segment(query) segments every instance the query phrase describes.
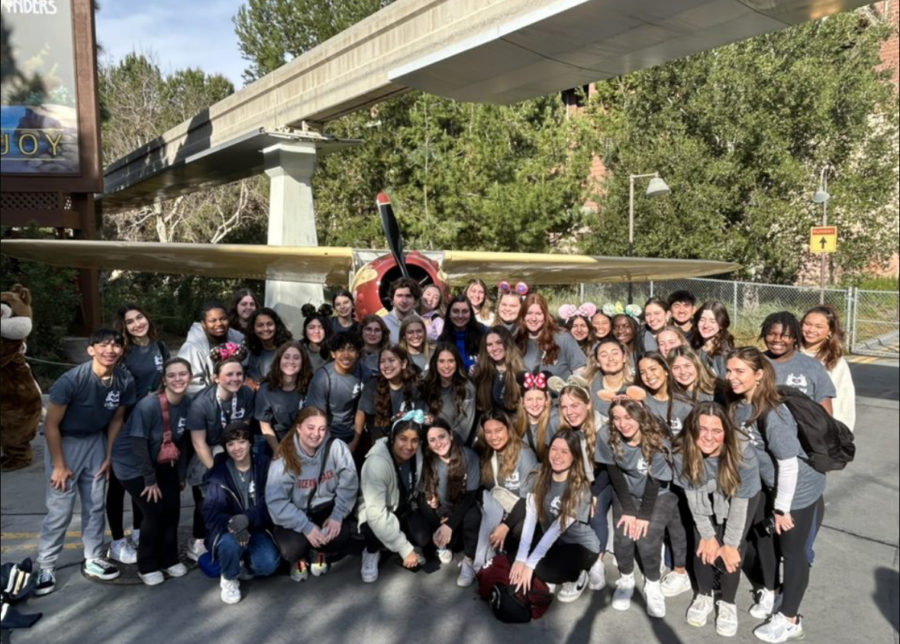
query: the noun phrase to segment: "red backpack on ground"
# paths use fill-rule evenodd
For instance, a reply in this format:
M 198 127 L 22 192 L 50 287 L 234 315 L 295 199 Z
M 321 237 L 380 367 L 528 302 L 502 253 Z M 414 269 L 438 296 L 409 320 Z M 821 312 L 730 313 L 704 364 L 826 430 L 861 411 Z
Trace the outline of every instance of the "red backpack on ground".
M 497 618 L 504 622 L 521 623 L 540 618 L 545 613 L 551 602 L 552 596 L 546 583 L 536 577 L 532 577 L 531 589 L 526 593 L 516 590 L 509 584 L 510 562 L 506 554 L 498 554 L 476 574 L 479 586 L 479 595 L 484 599 L 489 601 Z

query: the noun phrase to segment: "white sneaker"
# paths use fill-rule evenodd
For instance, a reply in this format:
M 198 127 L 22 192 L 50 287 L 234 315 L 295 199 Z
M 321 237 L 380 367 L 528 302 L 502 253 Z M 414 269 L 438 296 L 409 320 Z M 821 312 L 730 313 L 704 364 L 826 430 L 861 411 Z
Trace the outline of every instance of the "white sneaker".
M 714 603 L 713 596 L 698 593 L 692 602 L 686 614 L 686 620 L 689 625 L 697 627 L 702 627 L 706 625 L 709 615 L 713 612 Z
M 718 615 L 716 621 L 716 631 L 719 636 L 730 637 L 736 635 L 738 627 L 737 611 L 735 603 L 728 603 L 721 600 L 717 602 L 718 608 Z
M 138 573 L 138 576 L 144 584 L 149 586 L 153 586 L 161 584 L 165 581 L 165 577 L 161 571 L 154 571 L 147 573 Z
M 453 555 L 452 551 L 447 548 L 437 548 L 437 556 L 441 564 L 445 565 L 450 563 L 452 561 Z
M 574 602 L 580 597 L 587 586 L 589 576 L 587 571 L 582 570 L 577 580 L 573 582 L 567 582 L 563 583 L 557 595 L 558 601 L 565 603 Z
M 650 617 L 660 618 L 664 618 L 666 613 L 665 598 L 662 592 L 660 581 L 645 581 L 643 591 L 645 599 L 647 612 Z
M 192 539 L 190 542 L 186 551 L 186 556 L 193 561 L 198 561 L 200 557 L 207 552 L 204 541 L 203 539 Z
M 460 571 L 456 581 L 457 586 L 465 588 L 471 585 L 475 579 L 475 572 L 472 560 L 465 556 L 459 564 Z
M 775 595 L 775 591 L 763 588 L 759 592 L 757 602 L 750 607 L 749 612 L 755 619 L 766 619 L 772 615 L 774 610 Z
M 661 581 L 661 586 L 662 592 L 665 597 L 673 597 L 692 589 L 689 575 L 686 573 L 679 573 L 672 571 L 667 574 Z
M 780 612 L 773 615 L 770 620 L 754 629 L 753 633 L 757 638 L 766 642 L 775 643 L 782 643 L 794 639 L 802 639 L 805 635 L 800 617 L 798 616 L 796 625 L 790 621 Z
M 188 572 L 188 568 L 183 563 L 179 562 L 175 564 L 164 569 L 164 573 L 174 578 L 181 577 L 185 576 Z
M 361 578 L 364 583 L 374 583 L 378 578 L 378 566 L 380 559 L 380 551 L 376 551 L 375 553 L 370 553 L 364 548 L 362 554 Z
M 590 569 L 589 574 L 589 589 L 594 590 L 600 590 L 604 588 L 606 584 L 604 559 L 599 556 Z
M 237 604 L 241 599 L 241 595 L 239 581 L 236 579 L 227 579 L 221 576 L 220 581 L 220 585 L 221 591 L 220 596 L 222 601 L 227 604 Z
M 137 564 L 137 551 L 127 538 L 121 538 L 123 539 L 113 540 L 109 548 L 108 557 L 113 560 L 117 561 L 124 564 Z
M 327 573 L 329 569 L 329 565 L 326 560 L 324 553 L 320 552 L 316 554 L 316 560 L 310 564 L 310 572 L 314 577 L 322 576 Z
M 299 560 L 297 563 L 291 566 L 289 575 L 292 581 L 300 583 L 307 580 L 309 576 L 309 571 L 307 563 L 305 560 Z
M 635 582 L 634 573 L 627 575 L 621 575 L 616 582 L 616 587 L 613 594 L 613 598 L 611 604 L 612 608 L 616 610 L 624 611 L 629 609 L 635 586 Z

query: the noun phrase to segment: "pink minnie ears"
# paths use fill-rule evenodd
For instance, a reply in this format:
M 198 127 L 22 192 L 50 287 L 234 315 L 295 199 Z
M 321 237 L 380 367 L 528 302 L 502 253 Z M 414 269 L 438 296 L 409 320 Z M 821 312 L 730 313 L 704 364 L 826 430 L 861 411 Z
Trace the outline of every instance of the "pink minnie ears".
M 547 388 L 547 379 L 544 373 L 538 372 L 539 373 L 525 372 L 523 379 L 523 386 L 525 390 L 529 390 L 536 389 L 544 392 Z
M 241 360 L 246 356 L 246 350 L 243 345 L 232 342 L 225 342 L 224 344 L 214 347 L 210 353 L 211 357 L 217 362 L 221 362 L 230 358 L 235 357 Z
M 574 316 L 579 315 L 584 317 L 590 320 L 597 311 L 598 310 L 596 305 L 590 302 L 586 302 L 577 307 L 572 304 L 565 304 L 559 307 L 558 311 L 561 318 L 563 318 L 566 322 Z
M 513 288 L 508 281 L 504 280 L 498 283 L 498 291 L 502 294 L 513 292 L 520 296 L 524 297 L 529 291 L 528 285 L 522 281 L 517 282 Z

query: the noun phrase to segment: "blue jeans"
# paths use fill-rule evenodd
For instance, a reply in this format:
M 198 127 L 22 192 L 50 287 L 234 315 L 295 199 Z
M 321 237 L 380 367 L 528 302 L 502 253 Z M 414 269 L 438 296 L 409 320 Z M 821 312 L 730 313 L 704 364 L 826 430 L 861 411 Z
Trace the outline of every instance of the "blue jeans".
M 240 546 L 232 534 L 226 532 L 222 534 L 216 547 L 216 554 L 221 570 L 222 577 L 229 579 L 234 579 L 238 577 L 242 558 L 246 552 L 249 559 L 249 571 L 256 576 L 266 576 L 274 573 L 280 564 L 281 558 L 277 547 L 272 539 L 264 531 L 252 532 L 247 546 Z

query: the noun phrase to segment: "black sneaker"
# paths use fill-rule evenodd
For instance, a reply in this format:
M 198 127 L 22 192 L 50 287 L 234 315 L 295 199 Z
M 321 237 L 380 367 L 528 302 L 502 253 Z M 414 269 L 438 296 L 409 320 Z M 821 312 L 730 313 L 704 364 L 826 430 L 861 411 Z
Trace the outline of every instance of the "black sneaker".
M 116 579 L 120 574 L 118 568 L 102 558 L 85 560 L 82 569 L 83 573 L 87 576 L 106 581 Z
M 38 578 L 33 590 L 33 594 L 36 596 L 42 596 L 50 593 L 55 590 L 56 582 L 54 569 L 41 569 L 39 573 Z

